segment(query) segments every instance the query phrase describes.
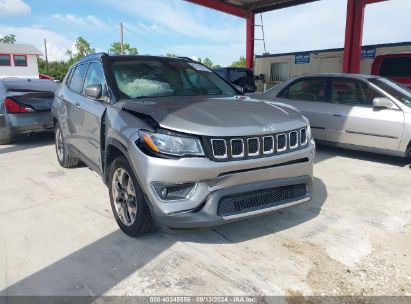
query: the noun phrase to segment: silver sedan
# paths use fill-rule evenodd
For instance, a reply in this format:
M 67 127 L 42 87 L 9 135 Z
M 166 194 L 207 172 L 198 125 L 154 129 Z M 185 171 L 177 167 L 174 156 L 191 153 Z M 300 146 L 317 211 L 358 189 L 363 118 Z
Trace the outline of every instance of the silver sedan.
M 385 78 L 376 76 L 349 74 L 320 74 L 316 75 L 307 75 L 295 77 L 281 83 L 266 92 L 252 95 L 253 98 L 259 99 L 280 101 L 293 106 L 301 111 L 310 121 L 313 135 L 316 141 L 352 149 L 405 157 L 410 156 L 411 152 L 411 89 Z
M 53 130 L 53 123 L 51 113 L 51 107 L 55 91 L 59 88 L 52 80 L 34 79 L 23 79 L 11 78 L 9 79 L 0 79 L 0 144 L 6 144 L 16 137 L 20 135 Z

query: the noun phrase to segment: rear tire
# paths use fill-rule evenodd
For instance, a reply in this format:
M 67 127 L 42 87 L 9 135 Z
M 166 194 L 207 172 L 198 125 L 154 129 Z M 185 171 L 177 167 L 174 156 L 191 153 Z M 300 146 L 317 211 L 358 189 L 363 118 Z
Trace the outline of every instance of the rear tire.
M 10 138 L 6 138 L 4 139 L 0 139 L 0 145 L 5 145 L 10 143 L 11 142 Z
M 148 233 L 154 231 L 155 227 L 148 204 L 145 199 L 144 194 L 138 183 L 137 179 L 132 169 L 127 160 L 124 156 L 119 156 L 110 164 L 109 173 L 109 178 L 108 183 L 110 200 L 113 214 L 118 225 L 123 232 L 132 237 L 140 236 Z
M 74 167 L 78 165 L 79 159 L 70 155 L 67 149 L 64 141 L 64 137 L 60 126 L 58 122 L 55 126 L 55 144 L 57 159 L 59 163 L 62 167 L 67 168 Z

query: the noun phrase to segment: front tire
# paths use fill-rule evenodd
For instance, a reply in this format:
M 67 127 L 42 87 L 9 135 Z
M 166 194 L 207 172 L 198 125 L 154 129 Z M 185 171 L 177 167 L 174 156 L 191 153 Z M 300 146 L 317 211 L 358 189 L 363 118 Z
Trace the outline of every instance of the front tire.
M 108 183 L 110 199 L 113 214 L 119 227 L 123 232 L 132 237 L 140 236 L 148 233 L 154 230 L 155 226 L 151 215 L 149 207 L 144 197 L 143 192 L 139 185 L 136 177 L 126 158 L 122 156 L 119 156 L 111 163 L 109 171 L 109 179 Z
M 57 158 L 60 165 L 65 168 L 68 168 L 77 166 L 79 162 L 79 159 L 70 155 L 66 147 L 62 131 L 60 126 L 58 122 L 55 127 L 55 145 Z

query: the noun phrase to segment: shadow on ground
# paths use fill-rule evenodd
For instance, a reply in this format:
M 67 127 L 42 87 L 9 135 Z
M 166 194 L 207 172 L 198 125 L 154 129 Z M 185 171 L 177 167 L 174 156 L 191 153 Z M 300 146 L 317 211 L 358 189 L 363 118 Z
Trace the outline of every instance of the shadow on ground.
M 8 145 L 0 146 L 0 154 L 10 153 L 30 149 L 54 144 L 54 133 L 44 133 L 36 134 L 29 136 L 20 137 L 18 138 Z
M 282 231 L 301 224 L 312 219 L 318 215 L 327 197 L 327 191 L 323 182 L 319 179 L 314 180 L 314 198 L 309 202 L 282 210 L 269 215 L 232 223 L 209 229 L 178 231 L 159 230 L 152 234 L 135 239 L 128 237 L 119 230 L 115 231 L 87 246 L 69 255 L 41 270 L 19 281 L 0 292 L 0 296 L 14 296 L 18 295 L 45 296 L 51 295 L 66 296 L 100 296 L 154 259 L 177 242 L 183 242 L 217 244 L 239 243 Z M 90 302 L 94 299 L 90 298 Z
M 346 149 L 338 147 L 329 146 L 321 144 L 317 144 L 317 152 L 315 160 L 315 163 L 320 163 L 318 162 L 324 161 L 330 158 L 338 156 L 343 157 L 365 161 L 373 162 L 391 165 L 393 166 L 404 167 L 411 165 L 411 159 L 410 159 L 387 155 L 377 154 L 369 152 L 359 151 Z

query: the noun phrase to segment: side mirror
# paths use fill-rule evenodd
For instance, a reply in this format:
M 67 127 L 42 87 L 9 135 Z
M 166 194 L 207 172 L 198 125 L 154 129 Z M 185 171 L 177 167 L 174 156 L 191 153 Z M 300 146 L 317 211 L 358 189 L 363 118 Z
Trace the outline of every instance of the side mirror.
M 102 96 L 102 88 L 101 84 L 93 84 L 95 85 L 90 85 L 85 88 L 84 90 L 84 94 L 89 97 L 93 99 L 100 99 Z
M 373 106 L 377 108 L 392 108 L 393 104 L 389 98 L 385 97 L 377 97 L 373 99 Z

